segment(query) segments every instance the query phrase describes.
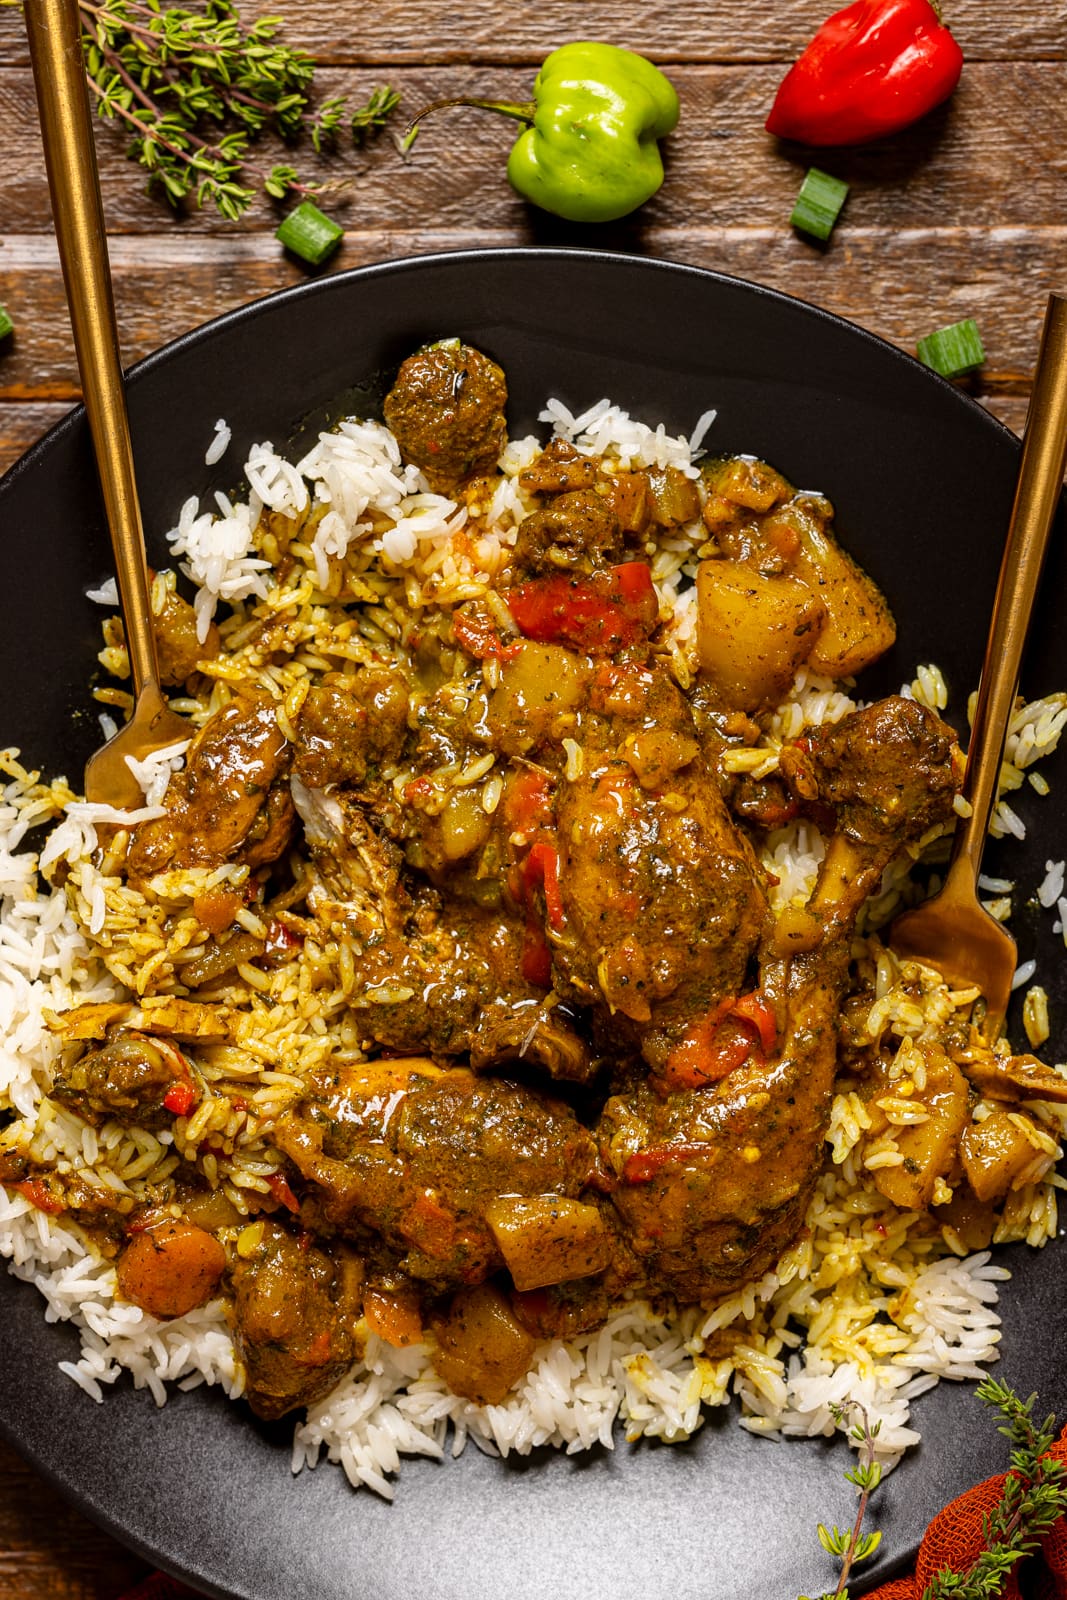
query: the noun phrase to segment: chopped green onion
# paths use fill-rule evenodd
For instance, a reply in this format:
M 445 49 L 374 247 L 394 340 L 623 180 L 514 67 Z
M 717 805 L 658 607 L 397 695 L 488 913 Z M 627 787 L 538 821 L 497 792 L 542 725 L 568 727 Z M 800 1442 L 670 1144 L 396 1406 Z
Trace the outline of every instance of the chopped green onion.
M 4 339 L 14 331 L 14 323 L 4 306 L 0 304 L 0 340 Z
M 313 266 L 321 265 L 333 254 L 343 237 L 343 228 L 323 214 L 312 202 L 304 201 L 286 217 L 276 232 L 276 238 L 288 249 Z
M 985 351 L 975 322 L 970 318 L 936 331 L 918 341 L 917 354 L 921 362 L 947 378 L 954 378 L 976 370 L 985 361 Z
M 791 225 L 823 241 L 829 238 L 848 193 L 849 185 L 816 167 L 808 170 L 801 187 L 790 220 Z

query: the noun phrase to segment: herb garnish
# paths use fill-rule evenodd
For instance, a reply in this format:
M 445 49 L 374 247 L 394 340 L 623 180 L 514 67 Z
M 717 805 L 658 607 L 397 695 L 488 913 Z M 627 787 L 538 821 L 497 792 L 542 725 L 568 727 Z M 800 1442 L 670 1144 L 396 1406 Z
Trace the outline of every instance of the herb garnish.
M 356 110 L 350 120 L 352 136 L 357 145 L 362 145 L 384 127 L 389 117 L 400 104 L 400 94 L 386 85 L 373 90 L 364 106 Z
M 1038 1550 L 1043 1535 L 1067 1512 L 1067 1487 L 1064 1464 L 1047 1454 L 1056 1437 L 1056 1418 L 1051 1415 L 1038 1425 L 1032 1416 L 1036 1395 L 1023 1402 L 1008 1385 L 988 1376 L 978 1384 L 975 1395 L 1001 1415 L 998 1431 L 1011 1441 L 1010 1468 L 1000 1502 L 982 1518 L 983 1547 L 965 1572 L 956 1572 L 947 1566 L 939 1569 L 923 1593 L 922 1600 L 991 1600 L 1002 1593 L 1008 1573 L 1020 1560 Z M 831 1408 L 839 1422 L 855 1409 L 863 1420 L 849 1432 L 860 1444 L 860 1464 L 844 1476 L 861 1491 L 856 1519 L 850 1532 L 819 1525 L 818 1536 L 823 1548 L 843 1561 L 839 1582 L 833 1594 L 824 1594 L 819 1600 L 848 1600 L 847 1579 L 853 1565 L 873 1553 L 880 1541 L 880 1533 L 863 1534 L 861 1530 L 869 1499 L 880 1480 L 882 1471 L 874 1459 L 874 1439 L 879 1428 L 870 1428 L 864 1407 L 854 1404 Z
M 1003 1420 L 997 1430 L 1011 1441 L 1010 1470 L 1000 1502 L 983 1520 L 984 1547 L 968 1570 L 960 1575 L 947 1568 L 939 1569 L 922 1600 L 986 1600 L 1001 1593 L 1009 1570 L 1023 1557 L 1031 1554 L 1040 1546 L 1041 1538 L 1067 1510 L 1067 1489 L 1062 1462 L 1046 1454 L 1056 1437 L 1056 1418 L 1050 1414 L 1042 1424 L 1035 1424 L 1032 1415 L 1036 1394 L 1023 1403 L 1007 1385 L 987 1376 L 975 1391 L 986 1404 L 997 1409 Z
M 845 1422 L 851 1412 L 858 1413 L 860 1421 L 849 1428 L 849 1435 L 861 1446 L 859 1463 L 844 1474 L 847 1481 L 855 1485 L 860 1494 L 855 1521 L 850 1529 L 843 1531 L 836 1526 L 829 1528 L 820 1523 L 817 1530 L 820 1543 L 828 1553 L 839 1558 L 842 1564 L 838 1585 L 832 1595 L 824 1594 L 819 1600 L 848 1600 L 847 1582 L 852 1567 L 872 1555 L 881 1542 L 881 1532 L 862 1533 L 862 1525 L 870 1498 L 881 1482 L 882 1468 L 875 1458 L 875 1440 L 880 1428 L 880 1422 L 871 1427 L 866 1408 L 857 1402 L 849 1402 L 843 1405 L 830 1405 L 831 1412 L 839 1423 Z
M 334 146 L 347 116 L 357 145 L 381 128 L 400 100 L 389 86 L 374 88 L 366 105 L 351 113 L 342 96 L 311 104 L 315 64 L 312 56 L 277 39 L 281 18 L 267 15 L 244 28 L 232 0 L 203 0 L 202 10 L 160 5 L 159 0 L 79 0 L 88 83 L 100 115 L 121 122 L 132 136 L 128 154 L 149 172 L 149 187 L 160 188 L 172 206 L 191 196 L 199 207 L 210 201 L 227 219 L 237 220 L 254 198 L 257 186 L 274 199 L 322 192 L 323 185 L 302 182 L 294 166 L 282 162 L 264 170 L 249 160 L 249 149 L 259 135 L 269 129 L 289 141 L 306 134 L 317 153 Z

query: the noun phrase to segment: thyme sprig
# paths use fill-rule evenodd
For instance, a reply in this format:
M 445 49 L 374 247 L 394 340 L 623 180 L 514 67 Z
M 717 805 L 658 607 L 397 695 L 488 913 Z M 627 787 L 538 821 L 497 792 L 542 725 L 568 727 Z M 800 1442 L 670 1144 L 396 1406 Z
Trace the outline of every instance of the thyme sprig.
M 833 1405 L 829 1408 L 839 1424 L 847 1424 L 852 1413 L 858 1415 L 859 1421 L 848 1427 L 849 1436 L 859 1444 L 859 1459 L 855 1467 L 845 1472 L 844 1477 L 857 1488 L 859 1496 L 856 1514 L 852 1526 L 845 1530 L 819 1523 L 817 1530 L 820 1543 L 827 1553 L 841 1560 L 841 1568 L 838 1584 L 832 1595 L 825 1593 L 819 1600 L 848 1600 L 847 1582 L 852 1568 L 873 1554 L 881 1542 L 881 1531 L 862 1532 L 862 1527 L 870 1499 L 881 1483 L 883 1470 L 875 1455 L 875 1440 L 880 1429 L 880 1423 L 871 1426 L 867 1409 L 858 1402 L 848 1402 L 843 1405 Z
M 1036 1395 L 1023 1402 L 1008 1385 L 988 1376 L 975 1388 L 978 1398 L 1001 1415 L 998 1431 L 1011 1441 L 1010 1467 L 1000 1501 L 982 1520 L 983 1546 L 970 1566 L 961 1573 L 942 1566 L 927 1586 L 921 1600 L 993 1600 L 1002 1593 L 1008 1573 L 1020 1560 L 1038 1550 L 1043 1536 L 1067 1511 L 1067 1483 L 1063 1464 L 1047 1454 L 1056 1437 L 1056 1418 L 1051 1415 L 1038 1424 L 1033 1417 Z M 853 1566 L 873 1553 L 880 1543 L 881 1534 L 861 1532 L 870 1497 L 881 1481 L 881 1468 L 874 1459 L 874 1441 L 879 1426 L 870 1427 L 865 1408 L 854 1402 L 831 1410 L 840 1423 L 854 1410 L 862 1420 L 848 1431 L 860 1445 L 860 1463 L 844 1476 L 860 1490 L 856 1517 L 850 1531 L 818 1525 L 819 1540 L 825 1550 L 842 1561 L 840 1579 L 833 1595 L 825 1593 L 819 1600 L 848 1600 L 847 1580 Z
M 237 220 L 254 198 L 257 186 L 274 199 L 323 193 L 324 185 L 302 181 L 295 167 L 286 161 L 264 169 L 250 158 L 250 147 L 263 132 L 272 131 L 289 142 L 306 135 L 317 154 L 335 148 L 347 118 L 357 145 L 383 126 L 400 99 L 388 86 L 374 89 L 366 105 L 351 112 L 344 98 L 334 95 L 313 106 L 314 57 L 279 40 L 280 17 L 264 16 L 245 27 L 232 0 L 202 0 L 201 9 L 163 5 L 160 0 L 79 0 L 87 78 L 100 115 L 123 125 L 131 137 L 127 153 L 149 171 L 149 187 L 159 189 L 173 206 L 191 197 L 199 207 L 211 202 L 228 219 Z
M 983 1517 L 983 1548 L 964 1574 L 941 1567 L 926 1589 L 922 1600 L 987 1600 L 1002 1593 L 1006 1578 L 1012 1567 L 1039 1548 L 1043 1536 L 1067 1510 L 1067 1490 L 1062 1462 L 1046 1454 L 1056 1438 L 1056 1418 L 1050 1414 L 1043 1423 L 1035 1423 L 1033 1416 L 1036 1394 L 1023 1401 L 1007 1385 L 989 1376 L 980 1382 L 975 1392 L 984 1403 L 997 1410 L 1003 1420 L 997 1429 L 1011 1443 L 1010 1468 L 1001 1500 L 991 1512 Z

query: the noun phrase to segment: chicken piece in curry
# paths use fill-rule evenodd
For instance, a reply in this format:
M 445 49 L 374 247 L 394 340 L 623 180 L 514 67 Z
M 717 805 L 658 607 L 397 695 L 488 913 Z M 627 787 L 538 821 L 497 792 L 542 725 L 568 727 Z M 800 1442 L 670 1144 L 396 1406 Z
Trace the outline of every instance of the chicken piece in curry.
M 962 768 L 953 730 L 916 700 L 894 696 L 784 739 L 764 774 L 738 757 L 763 747 L 798 671 L 849 680 L 893 645 L 894 625 L 884 597 L 833 537 L 831 505 L 750 456 L 711 459 L 699 469 L 621 466 L 558 437 L 518 475 L 528 509 L 491 591 L 414 618 L 379 652 L 313 664 L 299 697 L 235 688 L 203 722 L 158 816 L 129 830 L 118 870 L 135 890 L 183 869 L 243 869 L 195 902 L 200 944 L 135 1002 L 85 1008 L 56 1022 L 65 1042 L 52 1096 L 94 1126 L 189 1127 L 204 1093 L 197 1059 L 242 1046 L 232 1020 L 235 985 L 267 1005 L 272 974 L 307 958 L 302 1003 L 313 1016 L 314 950 L 343 948 L 348 991 L 336 1054 L 295 1086 L 266 1132 L 275 1165 L 267 1185 L 228 1199 L 202 1162 L 183 1160 L 167 1190 L 124 1212 L 5 1152 L 0 1181 L 36 1186 L 116 1259 L 120 1293 L 161 1318 L 223 1296 L 256 1412 L 271 1419 L 326 1394 L 372 1331 L 400 1345 L 429 1339 L 445 1380 L 477 1402 L 499 1401 L 526 1369 L 538 1338 L 596 1328 L 625 1297 L 703 1304 L 768 1271 L 797 1237 L 821 1167 L 835 1079 L 844 1061 L 870 1105 L 873 1132 L 895 1081 L 892 1042 L 863 1037 L 852 951 L 858 916 L 889 865 L 950 825 Z M 924 1069 L 908 1091 L 928 1108 L 902 1161 L 877 1173 L 884 1194 L 904 1208 L 942 1204 L 975 1237 L 1027 1159 L 1011 1116 L 1026 1098 L 1064 1097 L 1063 1079 L 1029 1059 L 1001 1056 L 964 1020 L 946 1041 L 921 1046 Z M 486 355 L 449 340 L 405 360 L 383 407 L 405 460 L 475 517 L 491 498 L 507 433 L 505 375 Z M 656 541 L 695 528 L 694 633 L 682 657 L 649 561 Z M 805 903 L 775 907 L 767 841 L 797 818 L 821 830 L 826 852 Z M 165 618 L 192 689 L 222 647 L 214 636 L 199 657 L 173 594 Z M 273 623 L 245 645 L 271 664 Z M 1002 1108 L 974 1123 L 970 1110 L 985 1096 Z

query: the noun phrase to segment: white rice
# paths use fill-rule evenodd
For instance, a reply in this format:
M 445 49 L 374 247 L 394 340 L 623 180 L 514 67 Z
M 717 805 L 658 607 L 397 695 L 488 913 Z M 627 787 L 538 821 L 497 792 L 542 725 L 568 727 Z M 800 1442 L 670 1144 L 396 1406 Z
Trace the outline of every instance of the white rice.
M 554 434 L 571 442 L 583 453 L 607 457 L 617 461 L 625 469 L 643 466 L 673 466 L 695 479 L 700 471 L 693 463 L 694 450 L 689 439 L 682 436 L 669 436 L 663 424 L 653 429 L 631 418 L 629 414 L 604 398 L 576 417 L 561 401 L 552 398 L 539 415 L 539 420 L 552 426 Z M 699 446 L 714 419 L 715 411 L 705 411 L 694 426 L 693 435 Z
M 118 607 L 119 599 L 116 577 L 109 577 L 97 590 L 86 590 L 86 597 L 95 603 L 109 607 Z
M 230 445 L 232 434 L 229 426 L 224 419 L 219 419 L 215 424 L 215 431 L 214 436 L 205 454 L 205 464 L 209 466 L 216 464 L 226 452 Z
M 198 588 L 194 605 L 200 642 L 204 643 L 219 600 L 236 601 L 254 594 L 265 598 L 267 591 L 263 576 L 271 564 L 251 554 L 254 533 L 261 507 L 254 498 L 250 504 L 234 506 L 229 513 L 200 512 L 196 497 L 191 497 L 182 506 L 177 527 L 166 534 L 173 554 L 180 561 L 181 569 Z M 251 456 L 246 468 L 251 483 L 256 469 Z
M 1046 875 L 1037 891 L 1037 897 L 1042 907 L 1049 908 L 1056 904 L 1063 895 L 1066 864 L 1064 860 L 1054 861 L 1046 861 Z
M 152 752 L 143 761 L 127 754 L 124 759 L 144 795 L 146 808 L 160 808 L 172 775 L 180 770 L 184 763 L 183 759 L 191 741 L 187 739 Z
M 998 1356 L 997 1284 L 1009 1275 L 985 1253 L 931 1259 L 907 1246 L 907 1267 L 886 1260 L 877 1286 L 857 1266 L 869 1213 L 883 1204 L 868 1186 L 842 1209 L 842 1177 L 857 1185 L 852 1149 L 862 1130 L 848 1096 L 839 1096 L 830 1136 L 834 1151 L 803 1237 L 773 1273 L 708 1310 L 689 1309 L 669 1325 L 645 1306 L 625 1307 L 594 1334 L 541 1346 L 528 1374 L 501 1405 L 479 1406 L 448 1392 L 424 1346 L 396 1350 L 369 1334 L 363 1360 L 294 1430 L 293 1470 L 314 1466 L 324 1455 L 341 1465 L 349 1479 L 390 1499 L 402 1456 L 459 1454 L 468 1439 L 492 1454 L 526 1453 L 546 1443 L 574 1452 L 598 1444 L 612 1449 L 619 1422 L 629 1436 L 681 1440 L 699 1428 L 706 1408 L 739 1396 L 744 1427 L 764 1435 L 812 1437 L 843 1430 L 832 1407 L 858 1399 L 881 1426 L 877 1446 L 889 1466 L 919 1437 L 910 1426 L 910 1403 L 939 1378 L 972 1378 Z M 467 524 L 467 510 L 432 492 L 380 424 L 351 419 L 321 437 L 295 466 L 264 442 L 253 446 L 244 470 L 252 493 L 247 503 L 186 501 L 168 538 L 175 558 L 195 585 L 199 637 L 204 640 L 219 602 L 271 595 L 269 563 L 254 553 L 260 515 L 316 512 L 310 559 L 320 588 L 354 541 L 368 539 L 391 564 L 440 551 L 440 571 L 463 575 L 473 558 L 488 570 L 528 509 L 516 478 L 541 447 L 536 440 L 510 441 L 486 520 L 494 529 L 461 564 L 451 543 Z M 81 1235 L 0 1186 L 0 1255 L 45 1297 L 47 1320 L 68 1320 L 79 1330 L 80 1354 L 61 1369 L 94 1400 L 125 1370 L 162 1405 L 168 1384 L 216 1383 L 237 1397 L 243 1378 L 220 1303 L 163 1324 L 116 1297 L 115 1274 Z M 45 799 L 26 809 L 31 785 L 8 760 L 9 781 L 0 800 L 0 1103 L 30 1117 L 48 1085 L 57 1047 L 43 1014 L 116 996 L 117 986 L 94 956 L 61 891 L 43 892 L 33 855 L 17 852 L 27 827 L 50 809 Z M 704 412 L 688 439 L 646 427 L 604 399 L 577 416 L 554 399 L 541 414 L 558 435 L 621 466 L 673 465 L 690 476 L 715 412 Z M 175 745 L 133 768 L 146 805 L 129 813 L 69 800 L 39 859 L 45 867 L 65 857 L 79 875 L 90 934 L 104 925 L 104 892 L 91 864 L 98 821 L 129 825 L 159 814 L 166 783 L 182 761 L 185 745 Z M 794 694 L 772 721 L 763 757 L 772 771 L 780 744 L 810 726 L 837 721 L 856 704 L 841 686 L 802 670 Z M 800 822 L 770 837 L 765 864 L 779 879 L 775 904 L 802 903 L 814 881 L 824 848 L 816 829 Z M 1054 747 L 1067 718 L 1067 700 L 1034 703 L 1014 718 L 1011 761 L 1020 769 Z M 675 635 L 681 669 L 695 614 L 685 591 L 700 530 L 668 552 L 655 576 L 667 603 L 676 604 Z M 60 1117 L 54 1133 L 61 1158 L 90 1169 L 103 1155 L 96 1130 L 68 1128 Z M 1050 863 L 1038 897 L 1067 923 L 1063 862 Z M 907 693 L 943 707 L 945 686 L 935 667 L 922 667 Z M 1055 1225 L 1048 1200 L 1035 1189 L 1025 1221 L 1037 1241 Z M 230 443 L 229 428 L 220 420 L 205 459 L 217 462 Z M 997 814 L 1002 829 L 1023 835 L 1023 824 L 1003 800 Z M 118 601 L 110 582 L 90 596 L 103 605 Z M 1010 891 L 1012 884 L 984 879 L 986 892 Z M 1031 961 L 1016 976 L 1022 984 L 1034 973 Z

